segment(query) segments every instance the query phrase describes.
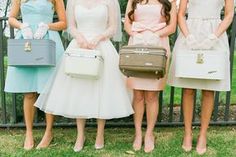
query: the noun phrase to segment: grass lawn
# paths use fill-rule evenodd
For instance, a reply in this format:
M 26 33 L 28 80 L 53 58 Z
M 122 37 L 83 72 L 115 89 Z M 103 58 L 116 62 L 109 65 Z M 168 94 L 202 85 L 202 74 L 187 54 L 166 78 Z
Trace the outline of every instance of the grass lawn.
M 147 155 L 143 151 L 137 152 L 133 155 L 127 154 L 126 151 L 131 150 L 134 131 L 134 128 L 107 128 L 105 137 L 106 141 L 105 149 L 101 150 L 94 150 L 95 128 L 87 128 L 87 137 L 85 146 L 83 151 L 79 153 L 75 153 L 72 149 L 75 141 L 76 135 L 76 128 L 65 128 L 67 129 L 58 128 L 54 129 L 54 133 L 55 137 L 50 147 L 43 150 L 39 150 L 25 151 L 22 149 L 22 145 L 24 138 L 24 129 L 9 129 L 11 130 L 3 129 L 0 130 L 0 157 L 4 156 L 35 157 L 57 157 L 64 156 L 68 157 L 72 156 L 85 157 L 132 157 L 132 156 L 141 157 L 147 156 L 154 157 L 191 157 L 198 156 L 194 150 L 190 153 L 186 153 L 181 149 L 181 145 L 182 135 L 183 128 L 156 128 L 155 137 L 156 135 L 156 149 L 152 153 Z M 210 157 L 231 157 L 236 156 L 236 126 L 232 127 L 210 127 L 208 137 L 208 152 L 203 156 Z M 38 143 L 43 134 L 43 129 L 36 129 L 34 133 L 36 138 L 35 139 L 36 143 Z M 194 128 L 194 147 L 196 144 L 197 133 L 199 130 L 199 128 Z

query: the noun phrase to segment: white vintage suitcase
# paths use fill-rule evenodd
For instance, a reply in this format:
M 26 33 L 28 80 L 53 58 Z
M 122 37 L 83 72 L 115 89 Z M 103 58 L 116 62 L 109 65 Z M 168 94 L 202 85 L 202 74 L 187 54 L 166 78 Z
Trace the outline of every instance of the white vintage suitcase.
M 176 55 L 176 68 L 175 75 L 176 77 L 187 78 L 202 79 L 219 80 L 224 79 L 225 69 L 226 65 L 229 60 L 227 57 L 226 52 L 224 53 L 214 50 L 182 50 L 184 51 Z
M 65 73 L 70 76 L 73 77 L 81 78 L 98 79 L 103 65 L 103 59 L 101 55 L 100 51 L 96 50 L 80 49 L 70 49 L 66 51 L 65 55 Z

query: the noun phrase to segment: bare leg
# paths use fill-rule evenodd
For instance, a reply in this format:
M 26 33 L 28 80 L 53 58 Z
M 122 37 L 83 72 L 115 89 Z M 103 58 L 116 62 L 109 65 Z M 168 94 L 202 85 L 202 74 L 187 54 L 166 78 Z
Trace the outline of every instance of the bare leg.
M 144 91 L 138 90 L 134 90 L 133 95 L 134 93 L 133 100 L 134 117 L 135 133 L 135 138 L 133 144 L 133 149 L 136 151 L 140 150 L 142 146 L 142 124 L 144 112 Z
M 192 147 L 192 121 L 193 117 L 194 99 L 194 90 L 192 89 L 184 89 L 183 98 L 183 107 L 184 123 L 185 127 L 183 143 L 182 147 L 186 152 L 191 151 Z
M 97 149 L 102 149 L 104 146 L 104 132 L 105 124 L 106 120 L 102 119 L 97 119 L 97 134 L 96 138 L 95 147 Z
M 45 148 L 49 146 L 53 138 L 52 128 L 53 126 L 54 116 L 51 114 L 46 114 L 46 129 L 43 137 L 40 143 L 38 144 L 37 149 Z
M 79 119 L 76 120 L 77 124 L 77 139 L 74 147 L 74 151 L 77 152 L 81 151 L 83 148 L 85 140 L 85 134 L 84 129 L 85 131 L 85 126 L 86 120 L 84 119 L 77 118 Z
M 214 103 L 214 93 L 213 91 L 209 91 L 203 90 L 202 93 L 202 102 L 201 119 L 201 127 L 200 132 L 196 149 L 198 154 L 204 154 L 206 152 L 207 142 L 207 131 L 211 117 L 213 109 Z
M 157 119 L 159 106 L 158 101 L 158 93 L 153 91 L 145 91 L 145 95 L 146 109 L 147 127 L 146 133 L 145 136 L 144 151 L 147 153 L 152 152 L 154 148 L 155 138 L 153 133 Z
M 35 109 L 34 104 L 37 98 L 37 94 L 35 93 L 28 93 L 24 94 L 24 115 L 26 127 L 26 136 L 24 144 L 24 148 L 25 150 L 29 150 L 33 148 L 34 144 L 33 135 L 33 124 Z

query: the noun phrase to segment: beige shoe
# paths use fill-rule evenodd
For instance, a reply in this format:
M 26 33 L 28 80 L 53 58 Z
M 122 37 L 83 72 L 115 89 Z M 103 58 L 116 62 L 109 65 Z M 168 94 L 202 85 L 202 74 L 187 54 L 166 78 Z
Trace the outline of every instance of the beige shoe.
M 153 139 L 148 142 L 145 140 L 144 145 L 144 152 L 146 153 L 150 153 L 154 150 L 155 146 L 155 136 L 154 136 L 151 138 Z
M 52 136 L 48 139 L 50 140 L 45 140 L 43 136 L 43 138 L 39 144 L 37 145 L 36 149 L 42 149 L 46 148 L 50 145 L 53 140 L 53 136 Z M 46 142 L 45 143 L 45 141 L 46 141 Z
M 82 144 L 78 146 L 77 142 L 79 141 L 77 139 L 74 147 L 74 149 L 73 147 L 74 152 L 79 152 L 83 149 L 85 141 L 85 137 L 84 140 Z

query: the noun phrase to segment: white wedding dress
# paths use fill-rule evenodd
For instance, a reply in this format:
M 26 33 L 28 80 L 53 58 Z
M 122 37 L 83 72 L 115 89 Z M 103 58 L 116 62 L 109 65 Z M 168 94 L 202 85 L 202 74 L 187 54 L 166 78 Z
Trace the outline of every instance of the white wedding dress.
M 40 95 L 35 105 L 37 107 L 45 112 L 70 118 L 93 118 L 108 119 L 125 117 L 133 114 L 133 111 L 129 95 L 128 94 L 124 78 L 119 70 L 118 64 L 119 56 L 116 50 L 109 39 L 114 35 L 115 31 L 114 27 L 116 26 L 114 19 L 116 19 L 113 7 L 114 0 L 107 0 L 100 2 L 95 7 L 89 8 L 86 7 L 78 1 L 73 0 L 69 0 L 67 7 L 67 16 L 69 31 L 72 36 L 76 36 L 76 32 L 80 32 L 89 41 L 99 34 L 107 35 L 107 40 L 100 42 L 96 49 L 101 50 L 104 61 L 104 65 L 99 80 L 73 78 L 64 74 L 65 59 L 64 55 L 53 77 L 49 80 L 47 85 L 43 92 Z M 74 48 L 80 48 L 75 39 L 73 39 L 67 49 Z

